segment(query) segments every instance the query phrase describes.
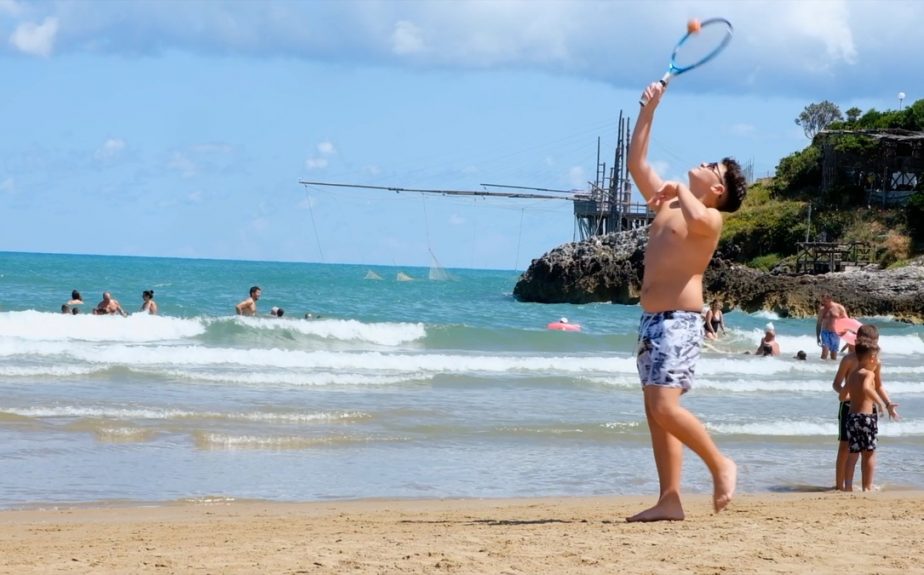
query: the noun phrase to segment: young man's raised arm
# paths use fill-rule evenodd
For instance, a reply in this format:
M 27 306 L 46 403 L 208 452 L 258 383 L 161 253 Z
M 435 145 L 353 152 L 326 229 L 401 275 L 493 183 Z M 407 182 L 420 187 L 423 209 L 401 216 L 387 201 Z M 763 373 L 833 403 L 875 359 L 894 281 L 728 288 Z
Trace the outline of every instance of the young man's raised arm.
M 647 158 L 651 127 L 655 110 L 659 103 L 665 87 L 657 82 L 648 86 L 643 95 L 648 97 L 648 103 L 640 109 L 639 114 L 631 140 L 628 157 L 628 169 L 640 192 L 647 202 L 651 201 L 655 194 L 663 186 L 663 181 L 649 163 Z

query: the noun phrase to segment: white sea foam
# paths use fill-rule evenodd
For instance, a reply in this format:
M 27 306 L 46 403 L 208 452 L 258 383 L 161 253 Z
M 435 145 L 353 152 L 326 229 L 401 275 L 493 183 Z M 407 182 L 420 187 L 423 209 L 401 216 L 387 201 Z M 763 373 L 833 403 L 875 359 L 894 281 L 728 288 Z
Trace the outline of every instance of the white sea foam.
M 59 365 L 29 366 L 2 365 L 0 368 L 0 377 L 66 377 L 83 376 L 98 372 L 102 368 L 95 366 Z
M 831 386 L 833 378 L 833 372 L 831 379 L 793 378 L 782 379 L 776 378 L 754 378 L 744 379 L 738 378 L 724 380 L 698 376 L 693 387 L 697 390 L 709 390 L 730 393 L 774 393 L 778 392 L 789 393 L 795 392 L 808 393 L 818 393 L 835 397 Z M 917 395 L 924 394 L 924 382 L 897 380 L 883 382 L 895 402 L 901 395 Z M 637 375 L 623 374 L 610 377 L 589 377 L 581 379 L 590 383 L 623 388 L 636 388 L 640 385 Z
M 805 379 L 801 378 L 781 379 L 759 379 L 751 378 L 747 379 L 715 380 L 701 377 L 696 379 L 695 385 L 696 389 L 708 389 L 726 392 L 747 393 L 755 392 L 759 393 L 766 392 L 817 392 L 830 393 L 832 397 L 836 398 L 831 386 L 831 380 Z
M 600 378 L 605 385 L 637 378 L 635 358 L 629 354 L 576 355 L 429 353 L 269 349 L 257 351 L 195 345 L 135 345 L 74 342 L 14 341 L 0 338 L 0 358 L 28 358 L 27 365 L 12 364 L 0 366 L 0 375 L 28 377 L 47 375 L 79 376 L 114 367 L 122 367 L 141 373 L 194 380 L 251 384 L 274 383 L 295 385 L 386 384 L 409 380 L 426 380 L 438 374 L 492 375 L 496 374 L 557 376 Z M 833 378 L 838 364 L 818 360 L 798 361 L 789 357 L 761 358 L 739 354 L 727 356 L 703 355 L 697 367 L 697 380 L 703 382 L 742 381 L 741 386 L 749 379 L 756 381 L 773 380 L 781 385 L 806 386 L 806 381 L 828 381 Z M 885 355 L 883 376 L 886 383 L 909 379 L 924 372 L 924 365 L 891 365 Z
M 746 351 L 755 351 L 764 334 L 763 326 L 750 329 L 734 328 L 728 329 L 725 336 L 718 340 L 707 342 L 709 347 L 704 348 L 707 354 L 716 351 L 730 355 L 741 354 Z M 884 335 L 880 337 L 879 343 L 883 356 L 896 355 L 904 356 L 918 354 L 924 354 L 924 339 L 914 333 L 906 335 Z M 810 356 L 820 356 L 820 348 L 813 333 L 804 333 L 797 335 L 788 334 L 778 326 L 776 340 L 780 344 L 781 356 L 792 357 L 799 351 L 804 351 Z
M 146 373 L 166 375 L 170 377 L 191 381 L 208 382 L 212 383 L 254 385 L 319 386 L 379 386 L 405 383 L 409 381 L 424 382 L 432 380 L 435 374 L 431 373 L 406 373 L 391 375 L 380 375 L 365 373 L 337 373 L 313 370 L 294 372 L 290 370 L 248 371 L 237 370 L 204 372 L 199 370 L 170 370 L 162 372 L 144 370 Z
M 96 316 L 88 314 L 73 316 L 66 314 L 56 314 L 29 310 L 24 311 L 0 313 L 0 338 L 9 338 L 27 341 L 80 341 L 103 342 L 107 341 L 128 342 L 149 342 L 181 340 L 197 336 L 205 332 L 206 326 L 203 320 L 141 314 L 134 314 L 124 318 L 116 316 Z
M 149 420 L 212 419 L 288 423 L 310 423 L 334 421 L 347 421 L 368 419 L 371 415 L 360 412 L 220 412 L 146 408 L 142 409 L 111 407 L 60 406 L 48 407 L 32 407 L 24 408 L 6 407 L 0 404 L 0 412 L 34 418 L 79 418 Z
M 61 342 L 12 342 L 0 340 L 0 357 L 21 356 L 53 358 L 57 361 L 68 360 L 103 366 L 127 366 L 131 368 L 146 368 L 157 367 L 173 371 L 177 366 L 271 368 L 284 369 L 344 370 L 401 373 L 542 373 L 561 374 L 635 372 L 635 358 L 624 356 L 473 355 L 446 353 L 389 353 L 374 351 L 345 352 L 266 349 L 256 352 L 230 348 L 207 347 L 194 345 L 153 346 L 82 344 L 78 345 Z
M 779 320 L 780 318 L 778 314 L 772 311 L 768 310 L 761 310 L 750 314 L 754 317 L 771 320 Z
M 897 355 L 902 356 L 909 355 L 924 354 L 924 342 L 919 335 L 886 335 L 880 337 L 879 342 L 882 357 L 887 358 L 891 355 Z M 777 337 L 780 344 L 781 354 L 793 356 L 798 350 L 804 350 L 809 355 L 820 355 L 820 349 L 814 335 L 796 336 L 796 337 L 781 335 Z M 760 340 L 758 336 L 755 342 Z
M 320 447 L 348 447 L 355 444 L 376 441 L 396 441 L 396 438 L 383 438 L 340 436 L 310 437 L 290 436 L 271 436 L 233 435 L 210 433 L 195 433 L 196 445 L 201 449 L 250 449 L 271 450 L 304 449 Z
M 706 423 L 706 427 L 711 431 L 718 434 L 728 434 L 766 436 L 831 436 L 836 430 L 836 423 L 798 420 L 775 420 L 761 422 L 734 424 L 724 424 Z M 889 421 L 884 418 L 879 418 L 879 435 L 883 437 L 903 437 L 924 435 L 924 420 L 908 421 Z
M 354 320 L 324 319 L 311 320 L 279 318 L 250 318 L 246 317 L 218 318 L 203 317 L 185 318 L 136 313 L 124 318 L 116 316 L 70 315 L 29 310 L 0 313 L 0 337 L 26 341 L 72 341 L 140 343 L 183 340 L 203 335 L 209 326 L 229 322 L 237 323 L 249 329 L 275 331 L 287 330 L 326 340 L 364 342 L 386 346 L 394 346 L 426 338 L 425 324 L 394 322 L 366 323 Z
M 354 320 L 322 319 L 311 320 L 279 318 L 250 318 L 238 317 L 234 321 L 249 327 L 264 330 L 291 330 L 307 335 L 330 340 L 365 342 L 387 346 L 394 346 L 422 339 L 426 336 L 425 326 L 421 323 L 365 323 Z
M 756 328 L 750 331 L 742 330 L 729 330 L 729 336 L 714 342 L 707 342 L 712 349 L 706 347 L 704 351 L 707 355 L 711 352 L 717 351 L 726 355 L 743 355 L 744 351 L 755 351 L 764 333 L 762 329 Z M 911 334 L 907 335 L 891 335 L 881 336 L 879 342 L 882 356 L 886 358 L 891 355 L 905 356 L 919 354 L 924 354 L 924 340 L 918 335 Z M 799 351 L 805 351 L 808 356 L 820 357 L 820 348 L 814 335 L 799 335 L 795 336 L 778 333 L 776 339 L 780 346 L 781 356 L 786 357 L 792 357 Z

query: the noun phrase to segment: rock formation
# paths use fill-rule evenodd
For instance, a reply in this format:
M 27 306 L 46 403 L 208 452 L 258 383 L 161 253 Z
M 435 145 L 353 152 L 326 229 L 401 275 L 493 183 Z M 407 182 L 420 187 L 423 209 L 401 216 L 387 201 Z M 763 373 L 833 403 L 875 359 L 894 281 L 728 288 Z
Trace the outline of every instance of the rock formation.
M 717 252 L 704 277 L 705 300 L 719 299 L 725 308 L 737 307 L 747 312 L 770 309 L 783 317 L 807 317 L 815 315 L 820 296 L 827 293 L 845 306 L 852 316 L 890 315 L 899 320 L 924 324 L 924 256 L 913 261 L 910 265 L 890 270 L 865 270 L 813 275 L 793 275 L 768 273 L 728 262 Z M 647 227 L 563 245 L 534 260 L 518 281 L 513 292 L 517 300 L 544 303 L 574 303 L 609 302 L 623 304 L 638 303 L 642 276 L 644 248 L 647 241 Z

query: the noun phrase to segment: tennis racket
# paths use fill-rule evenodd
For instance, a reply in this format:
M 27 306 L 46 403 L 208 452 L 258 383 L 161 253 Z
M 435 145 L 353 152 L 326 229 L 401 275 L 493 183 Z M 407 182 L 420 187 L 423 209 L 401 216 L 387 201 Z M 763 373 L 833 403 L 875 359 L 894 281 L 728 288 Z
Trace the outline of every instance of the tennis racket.
M 690 29 L 680 40 L 674 48 L 668 70 L 660 80 L 662 86 L 667 86 L 672 78 L 696 68 L 715 58 L 718 54 L 726 48 L 732 38 L 733 28 L 730 22 L 723 18 L 712 18 L 701 21 L 699 29 Z M 649 102 L 645 96 L 639 101 L 643 107 Z

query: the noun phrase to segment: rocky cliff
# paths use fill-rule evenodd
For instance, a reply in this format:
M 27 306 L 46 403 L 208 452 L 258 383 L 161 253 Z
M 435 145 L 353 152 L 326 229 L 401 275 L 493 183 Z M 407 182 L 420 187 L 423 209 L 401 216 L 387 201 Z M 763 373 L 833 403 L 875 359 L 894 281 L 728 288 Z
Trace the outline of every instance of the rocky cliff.
M 815 315 L 820 296 L 827 292 L 837 301 L 845 305 L 851 316 L 890 315 L 899 320 L 924 324 L 924 258 L 919 258 L 906 267 L 883 271 L 869 270 L 800 276 L 766 273 L 725 261 L 718 253 L 711 263 L 704 277 L 705 300 L 719 299 L 726 308 L 737 307 L 745 311 L 771 310 L 783 317 L 806 317 Z M 513 292 L 517 300 L 544 303 L 579 303 L 606 302 L 633 304 L 638 302 L 643 270 L 644 249 L 647 242 L 647 227 L 563 245 L 534 260 L 518 281 Z

